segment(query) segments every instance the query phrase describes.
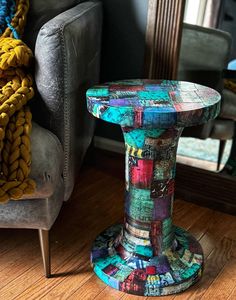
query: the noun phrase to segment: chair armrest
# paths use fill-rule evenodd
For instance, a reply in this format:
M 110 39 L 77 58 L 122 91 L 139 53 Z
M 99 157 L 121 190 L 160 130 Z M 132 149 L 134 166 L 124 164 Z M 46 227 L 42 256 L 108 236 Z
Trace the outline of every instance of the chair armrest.
M 35 48 L 36 69 L 35 74 L 35 79 L 38 92 L 38 99 L 32 104 L 33 117 L 38 123 L 56 134 L 64 148 L 64 179 L 66 187 L 66 192 L 65 199 L 69 197 L 73 189 L 75 157 L 81 162 L 86 149 L 90 142 L 93 134 L 94 126 L 94 121 L 91 116 L 87 113 L 86 104 L 85 92 L 87 88 L 97 83 L 99 76 L 100 50 L 101 40 L 102 14 L 101 3 L 97 1 L 88 1 L 79 4 L 73 8 L 68 10 L 57 16 L 45 24 L 41 29 L 37 37 Z
M 223 98 L 221 110 L 220 114 L 220 118 L 228 119 L 236 121 L 236 93 L 233 92 L 233 91 L 226 89 L 224 89 L 222 93 L 222 98 Z
M 227 70 L 227 69 L 223 71 L 224 83 L 224 87 L 225 87 L 222 93 L 222 104 L 220 116 L 221 118 L 228 119 L 236 121 L 236 71 L 234 70 Z

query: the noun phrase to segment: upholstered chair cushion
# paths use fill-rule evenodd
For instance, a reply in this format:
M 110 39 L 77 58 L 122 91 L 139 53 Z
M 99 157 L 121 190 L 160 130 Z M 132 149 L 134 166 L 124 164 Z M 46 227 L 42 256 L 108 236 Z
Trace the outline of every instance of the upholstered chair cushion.
M 61 145 L 57 137 L 52 133 L 48 130 L 43 128 L 35 123 L 33 123 L 31 137 L 32 163 L 30 178 L 34 179 L 37 185 L 35 193 L 31 195 L 25 195 L 24 198 L 44 198 L 51 196 L 57 187 L 58 183 L 62 179 L 63 167 L 63 150 Z
M 34 194 L 24 196 L 19 200 L 11 200 L 5 204 L 0 204 L 0 227 L 35 228 L 50 229 L 59 211 L 63 201 L 64 186 L 62 177 L 63 167 L 63 152 L 62 147 L 57 137 L 49 131 L 41 127 L 35 123 L 33 124 L 31 136 L 32 158 L 32 167 L 30 177 L 36 181 L 37 188 Z

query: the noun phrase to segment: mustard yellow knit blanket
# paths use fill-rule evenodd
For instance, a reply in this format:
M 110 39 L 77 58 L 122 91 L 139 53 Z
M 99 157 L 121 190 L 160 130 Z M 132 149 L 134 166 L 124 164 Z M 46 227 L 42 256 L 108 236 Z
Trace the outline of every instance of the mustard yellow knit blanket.
M 30 131 L 31 133 L 31 113 L 26 104 L 34 96 L 32 76 L 27 71 L 32 55 L 31 50 L 19 39 L 15 39 L 16 33 L 21 37 L 26 21 L 26 16 L 29 6 L 29 0 L 20 0 L 15 2 L 15 9 L 14 14 L 9 21 L 9 15 L 6 20 L 6 27 L 0 38 L 0 203 L 6 202 L 10 199 L 18 200 L 25 194 L 30 194 L 34 192 L 35 188 L 35 182 L 29 177 L 31 162 Z

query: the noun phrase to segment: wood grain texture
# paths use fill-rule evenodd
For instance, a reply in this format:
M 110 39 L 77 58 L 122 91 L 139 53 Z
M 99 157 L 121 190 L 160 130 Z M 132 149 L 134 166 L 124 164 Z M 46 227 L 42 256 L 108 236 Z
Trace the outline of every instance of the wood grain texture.
M 160 78 L 167 79 L 175 79 L 177 74 L 177 70 L 181 37 L 182 31 L 183 16 L 185 4 L 185 0 L 149 0 L 146 34 L 146 48 L 144 64 L 144 76 L 147 78 L 156 79 Z
M 114 223 L 121 221 L 123 216 L 124 172 L 123 158 L 104 154 L 99 153 L 99 160 L 95 160 L 95 165 L 85 166 L 80 174 L 71 200 L 64 204 L 60 215 L 51 231 L 52 269 L 53 276 L 49 279 L 44 278 L 37 231 L 29 230 L 18 230 L 0 229 L 0 236 L 0 294 L 0 298 L 6 300 L 18 299 L 22 300 L 45 299 L 82 299 L 127 300 L 148 299 L 144 297 L 137 297 L 120 292 L 108 287 L 96 277 L 91 268 L 89 260 L 91 245 L 95 237 L 104 229 Z M 163 297 L 155 297 L 151 299 L 166 300 L 179 299 L 183 300 L 188 299 L 235 299 L 236 291 L 235 269 L 236 257 L 236 217 L 177 199 L 174 204 L 174 223 L 187 229 L 200 241 L 203 248 L 206 262 L 203 276 L 201 281 L 182 294 Z

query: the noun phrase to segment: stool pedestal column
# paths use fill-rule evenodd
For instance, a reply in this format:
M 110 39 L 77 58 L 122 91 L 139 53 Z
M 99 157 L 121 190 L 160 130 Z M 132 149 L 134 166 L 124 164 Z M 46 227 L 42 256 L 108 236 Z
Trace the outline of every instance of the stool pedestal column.
M 193 284 L 200 278 L 203 264 L 203 253 L 200 245 L 187 231 L 172 225 L 172 211 L 174 194 L 176 155 L 178 140 L 183 128 L 174 127 L 167 129 L 149 129 L 122 127 L 126 146 L 126 183 L 124 224 L 112 226 L 99 235 L 93 245 L 91 259 L 95 272 L 104 282 L 112 287 L 125 292 L 138 295 L 151 296 L 166 295 L 181 292 Z

